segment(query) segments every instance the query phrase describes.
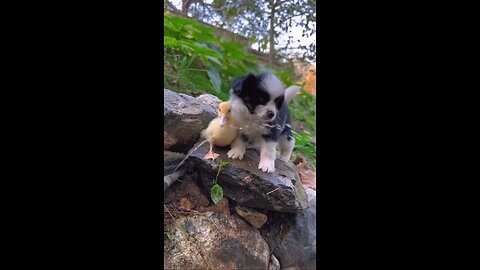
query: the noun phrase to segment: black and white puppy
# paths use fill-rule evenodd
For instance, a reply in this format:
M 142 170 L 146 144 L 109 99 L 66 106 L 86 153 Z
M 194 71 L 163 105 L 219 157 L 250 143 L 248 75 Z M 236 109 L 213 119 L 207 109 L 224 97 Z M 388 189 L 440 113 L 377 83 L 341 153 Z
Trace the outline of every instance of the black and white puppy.
M 290 113 L 288 109 L 287 102 L 293 98 L 302 87 L 296 86 L 292 86 L 286 89 L 278 78 L 272 74 L 264 73 L 257 75 L 251 74 L 235 79 L 230 94 L 231 114 L 235 125 L 239 127 L 241 135 L 231 144 L 231 149 L 227 154 L 229 158 L 236 159 L 242 159 L 246 151 L 247 146 L 255 148 L 260 148 L 260 160 L 258 168 L 265 172 L 271 173 L 275 172 L 276 147 L 279 143 L 281 152 L 280 159 L 285 161 L 289 161 L 295 143 L 290 124 Z

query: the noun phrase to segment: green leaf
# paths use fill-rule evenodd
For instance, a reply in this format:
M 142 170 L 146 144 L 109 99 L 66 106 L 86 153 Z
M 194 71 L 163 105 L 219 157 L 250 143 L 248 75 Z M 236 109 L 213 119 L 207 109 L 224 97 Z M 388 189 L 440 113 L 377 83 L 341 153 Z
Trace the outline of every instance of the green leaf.
M 175 39 L 175 38 L 167 36 L 164 36 L 164 46 L 167 47 L 172 47 L 177 46 L 181 43 Z
M 215 205 L 216 204 L 223 198 L 223 189 L 218 184 L 214 184 L 211 190 L 211 198 Z
M 172 235 L 168 232 L 166 232 L 167 237 L 171 242 L 173 239 L 173 235 Z
M 231 163 L 224 161 L 222 161 L 219 166 L 219 170 L 223 167 L 228 165 Z
M 221 81 L 218 69 L 209 63 L 209 69 L 207 72 L 210 80 L 215 91 L 218 93 L 220 92 L 221 82 Z
M 202 43 L 192 43 L 191 45 L 193 46 L 194 52 L 200 55 L 217 57 L 218 58 L 222 59 L 223 57 L 223 55 L 217 51 L 213 50 L 206 45 Z
M 206 58 L 220 65 L 222 65 L 217 58 L 210 56 L 206 56 Z

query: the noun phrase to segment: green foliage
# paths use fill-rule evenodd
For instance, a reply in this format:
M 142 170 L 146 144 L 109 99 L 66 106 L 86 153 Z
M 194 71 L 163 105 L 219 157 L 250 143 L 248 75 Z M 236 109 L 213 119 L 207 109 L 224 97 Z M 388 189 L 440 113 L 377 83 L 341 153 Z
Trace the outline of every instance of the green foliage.
M 294 119 L 301 122 L 305 124 L 305 129 L 314 136 L 316 135 L 316 97 L 307 91 L 302 89 L 300 94 L 296 97 L 290 101 L 289 106 L 290 111 Z
M 316 168 L 316 149 L 315 145 L 311 142 L 311 139 L 308 133 L 304 131 L 298 132 L 294 132 L 296 154 L 294 155 L 298 155 L 300 153 L 305 157 L 306 157 L 309 162 L 309 164 Z
M 213 35 L 214 29 L 201 24 L 195 21 L 180 17 L 166 14 L 164 17 L 164 74 L 166 87 L 174 88 L 178 91 L 193 94 L 208 92 L 215 95 L 224 100 L 228 99 L 228 92 L 230 88 L 229 82 L 235 77 L 242 75 L 256 66 L 257 57 L 247 54 L 243 45 L 232 42 L 224 41 Z
M 301 155 L 305 157 L 311 166 L 312 165 L 316 169 L 316 147 L 312 142 L 312 138 L 316 137 L 316 97 L 310 93 L 302 89 L 299 95 L 290 101 L 289 107 L 292 117 L 292 124 L 294 128 L 295 146 L 294 156 Z

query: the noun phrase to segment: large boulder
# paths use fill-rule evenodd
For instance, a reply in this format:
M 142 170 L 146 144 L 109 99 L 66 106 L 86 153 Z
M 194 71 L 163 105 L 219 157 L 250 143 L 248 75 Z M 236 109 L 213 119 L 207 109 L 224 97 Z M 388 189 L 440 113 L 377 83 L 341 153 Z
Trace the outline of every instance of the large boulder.
M 291 162 L 287 163 L 278 159 L 276 161 L 276 173 L 265 173 L 258 169 L 259 157 L 258 151 L 251 149 L 247 150 L 242 160 L 234 160 L 227 157 L 228 148 L 223 148 L 215 147 L 214 150 L 221 156 L 214 161 L 210 160 L 204 160 L 203 158 L 209 150 L 209 144 L 205 142 L 202 146 L 199 142 L 193 147 L 189 159 L 198 172 L 205 190 L 210 190 L 217 173 L 219 165 L 222 161 L 228 162 L 231 164 L 222 168 L 218 178 L 218 183 L 223 189 L 224 195 L 235 201 L 240 205 L 261 209 L 265 209 L 283 212 L 297 212 L 308 207 L 307 197 L 295 167 Z
M 316 269 L 316 192 L 307 187 L 308 200 L 311 205 L 306 209 L 296 214 L 289 214 L 276 212 L 272 212 L 267 223 L 261 229 L 262 236 L 266 239 L 272 252 L 279 261 L 282 268 L 292 267 L 296 267 L 300 269 Z
M 209 94 L 203 94 L 195 98 L 205 104 L 209 105 L 212 110 L 213 110 L 213 114 L 217 114 L 217 109 L 222 101 L 217 97 L 213 95 Z
M 249 225 L 239 217 L 235 215 L 228 216 L 218 213 L 207 212 L 203 214 L 190 216 L 182 216 L 177 219 L 178 226 L 173 221 L 169 222 L 165 222 L 165 232 L 166 230 L 171 238 L 164 241 L 164 269 L 267 269 L 270 258 L 270 250 L 267 244 L 258 231 Z
M 180 177 L 189 169 L 186 163 L 182 163 L 185 159 L 186 155 L 181 153 L 172 152 L 170 151 L 164 150 L 164 192 Z
M 183 161 L 186 156 L 185 154 L 181 153 L 164 150 L 164 176 L 165 176 L 173 172 L 174 169 Z
M 215 99 L 209 96 L 204 96 L 203 98 L 199 99 L 183 94 L 174 92 L 164 88 L 164 150 L 168 150 L 185 153 L 191 148 L 200 135 L 200 131 L 207 127 L 209 123 L 217 114 L 217 108 L 213 107 Z M 205 103 L 201 100 L 204 100 L 208 103 Z

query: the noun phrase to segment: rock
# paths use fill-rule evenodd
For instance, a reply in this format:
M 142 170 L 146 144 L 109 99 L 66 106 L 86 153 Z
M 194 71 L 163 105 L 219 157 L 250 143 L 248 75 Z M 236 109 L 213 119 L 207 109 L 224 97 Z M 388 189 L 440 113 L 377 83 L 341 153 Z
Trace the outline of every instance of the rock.
M 168 151 L 164 151 L 164 192 L 180 177 L 185 173 L 186 169 L 186 167 L 182 165 L 173 174 L 174 169 L 179 165 L 186 155 L 185 154 Z
M 274 255 L 275 254 L 271 254 L 270 260 L 268 268 L 268 270 L 280 270 L 280 264 L 278 260 Z
M 184 94 L 180 94 L 164 88 L 164 149 L 179 152 L 186 153 L 193 145 L 200 135 L 201 130 L 205 129 L 211 120 L 217 116 L 217 109 L 195 98 Z
M 164 131 L 164 149 L 168 149 L 173 146 L 177 143 L 177 139 L 176 138 L 172 136 L 168 133 Z
M 224 197 L 215 205 L 216 204 L 206 207 L 201 207 L 197 210 L 200 212 L 216 212 L 229 216 L 230 214 L 230 210 L 229 206 L 228 199 Z
M 196 99 L 204 103 L 205 104 L 210 105 L 212 109 L 213 107 L 214 112 L 212 113 L 217 114 L 217 109 L 219 105 L 222 101 L 217 97 L 213 95 L 209 94 L 203 94 L 199 96 Z
M 266 209 L 283 212 L 297 212 L 308 207 L 305 191 L 300 181 L 295 166 L 291 163 L 286 163 L 278 159 L 276 161 L 276 172 L 271 174 L 265 173 L 258 169 L 259 157 L 259 153 L 255 150 L 249 149 L 245 154 L 243 160 L 234 160 L 227 157 L 228 148 L 214 147 L 214 151 L 220 155 L 215 161 L 202 159 L 209 150 L 209 145 L 206 143 L 191 153 L 189 159 L 194 167 L 198 170 L 203 185 L 206 190 L 210 190 L 213 185 L 213 180 L 215 179 L 220 162 L 225 161 L 230 163 L 230 165 L 223 167 L 218 178 L 218 183 L 223 189 L 225 196 L 237 202 L 239 205 L 262 209 Z
M 179 177 L 183 176 L 183 175 L 186 171 L 187 170 L 183 167 L 181 167 L 173 173 L 166 176 L 164 176 L 164 192 L 176 181 L 177 181 Z
M 235 209 L 238 215 L 239 215 L 256 228 L 259 229 L 267 222 L 267 215 L 264 214 L 259 212 L 252 209 L 249 209 L 244 207 L 236 206 Z
M 165 195 L 164 203 L 170 203 L 174 205 L 183 206 L 189 206 L 185 199 L 191 203 L 190 209 L 196 209 L 206 207 L 208 206 L 210 202 L 206 196 L 203 193 L 200 188 L 196 185 L 194 181 L 194 177 L 190 174 L 186 174 L 181 182 L 177 185 L 173 185 L 168 191 Z M 183 203 L 182 198 L 184 198 Z
M 164 176 L 165 176 L 172 173 L 175 168 L 186 156 L 186 154 L 169 151 L 164 150 Z
M 316 263 L 316 192 L 307 187 L 306 191 L 310 206 L 306 209 L 296 214 L 291 214 L 276 212 L 272 212 L 269 216 L 268 222 L 262 227 L 261 232 L 269 245 L 273 253 L 279 261 L 283 270 L 289 267 L 297 267 L 300 269 L 315 269 Z
M 215 213 L 209 216 L 205 214 L 179 217 L 177 221 L 184 229 L 184 231 L 190 236 L 186 237 L 182 230 L 176 227 L 174 222 L 169 222 L 165 221 L 165 230 L 173 237 L 164 241 L 164 269 L 267 269 L 270 258 L 270 250 L 267 244 L 258 231 L 249 225 L 239 217 L 234 214 L 228 217 Z

